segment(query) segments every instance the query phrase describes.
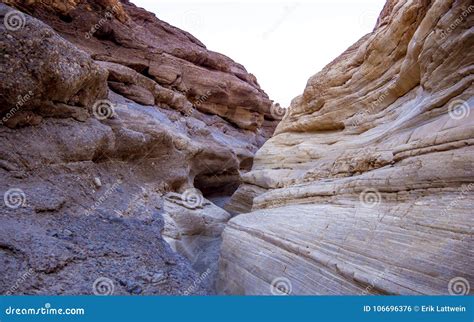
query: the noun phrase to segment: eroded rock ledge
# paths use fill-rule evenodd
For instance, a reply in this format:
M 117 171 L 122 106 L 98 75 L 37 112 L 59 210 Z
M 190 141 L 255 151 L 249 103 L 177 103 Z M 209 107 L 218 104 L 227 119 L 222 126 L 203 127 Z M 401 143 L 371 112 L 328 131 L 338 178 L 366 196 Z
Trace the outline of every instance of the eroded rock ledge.
M 459 277 L 474 285 L 473 228 L 474 218 L 472 214 L 474 175 L 472 166 L 474 159 L 474 93 L 473 82 L 474 8 L 470 1 L 415 1 L 389 0 L 386 5 L 373 32 L 365 36 L 317 74 L 310 78 L 302 95 L 295 98 L 288 113 L 278 127 L 275 134 L 257 153 L 252 170 L 244 176 L 244 183 L 234 195 L 228 209 L 247 213 L 233 218 L 225 230 L 221 253 L 219 291 L 226 294 L 268 294 L 281 292 L 295 294 L 448 294 L 450 282 Z

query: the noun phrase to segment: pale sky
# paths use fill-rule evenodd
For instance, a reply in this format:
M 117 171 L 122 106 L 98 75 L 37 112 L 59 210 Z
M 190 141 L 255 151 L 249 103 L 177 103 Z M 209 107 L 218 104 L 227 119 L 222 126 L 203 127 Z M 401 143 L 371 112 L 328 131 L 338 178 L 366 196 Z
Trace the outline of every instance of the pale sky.
M 221 53 L 244 65 L 247 71 L 255 75 L 260 85 L 274 101 L 287 108 L 294 97 L 302 93 L 309 78 L 320 70 L 361 37 L 372 30 L 386 0 L 301 0 L 277 2 L 268 0 L 247 0 L 233 1 L 225 0 L 197 1 L 166 0 L 162 1 L 144 0 L 131 0 L 134 4 L 155 13 L 158 18 L 189 32 L 205 44 L 208 49 Z

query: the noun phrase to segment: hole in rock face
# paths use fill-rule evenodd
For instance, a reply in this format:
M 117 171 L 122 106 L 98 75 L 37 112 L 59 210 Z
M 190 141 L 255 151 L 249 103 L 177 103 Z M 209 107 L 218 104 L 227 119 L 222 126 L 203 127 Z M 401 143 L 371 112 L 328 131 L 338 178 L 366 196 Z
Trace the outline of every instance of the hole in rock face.
M 240 177 L 237 171 L 233 171 L 231 172 L 227 172 L 216 174 L 209 173 L 197 175 L 194 180 L 194 187 L 200 190 L 205 198 L 210 199 L 222 197 L 230 197 L 237 189 L 240 183 Z
M 121 43 L 117 40 L 116 35 L 114 29 L 109 24 L 105 24 L 99 28 L 95 31 L 94 36 L 95 37 L 100 40 L 109 41 L 114 43 L 118 45 Z
M 172 182 L 171 181 L 170 187 L 170 191 L 178 191 L 182 190 L 183 185 L 185 185 L 186 181 L 187 180 L 176 180 Z
M 244 158 L 240 163 L 240 170 L 249 171 L 250 171 L 253 165 L 253 158 Z
M 59 14 L 59 19 L 64 22 L 69 23 L 71 23 L 73 21 L 73 17 L 69 15 L 65 14 L 67 15 L 62 14 L 60 16 Z

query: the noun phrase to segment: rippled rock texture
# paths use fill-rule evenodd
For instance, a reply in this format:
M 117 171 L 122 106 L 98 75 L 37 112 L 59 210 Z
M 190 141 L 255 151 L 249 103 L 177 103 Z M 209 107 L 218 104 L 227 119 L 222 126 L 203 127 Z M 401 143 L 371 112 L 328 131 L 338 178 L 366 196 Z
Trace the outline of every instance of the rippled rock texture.
M 229 58 L 209 50 L 193 36 L 158 19 L 152 14 L 126 1 L 9 1 L 0 4 L 0 190 L 4 198 L 0 212 L 0 292 L 16 294 L 91 294 L 95 292 L 118 294 L 207 294 L 212 292 L 206 257 L 192 262 L 175 252 L 162 237 L 163 232 L 168 239 L 176 227 L 173 246 L 194 247 L 191 253 L 180 253 L 191 259 L 202 252 L 188 238 L 197 239 L 199 247 L 207 247 L 198 236 L 212 237 L 212 256 L 218 256 L 219 236 L 229 215 L 221 209 L 217 211 L 206 198 L 219 193 L 221 199 L 233 193 L 240 182 L 240 175 L 250 169 L 255 152 L 272 133 L 276 123 L 270 112 L 271 101 L 259 86 L 254 76 Z M 213 218 L 220 223 L 214 231 L 211 224 L 195 225 L 192 235 L 172 207 L 165 208 L 170 194 L 192 204 L 199 200 L 199 206 L 189 210 L 195 220 Z M 201 204 L 210 211 L 202 215 Z
M 303 94 L 295 98 L 288 113 L 277 128 L 276 133 L 257 153 L 252 170 L 244 176 L 244 183 L 234 195 L 228 209 L 246 213 L 233 218 L 225 230 L 221 253 L 219 290 L 226 294 L 466 294 L 474 288 L 473 224 L 474 184 L 474 110 L 473 64 L 474 60 L 474 7 L 471 1 L 409 1 L 389 0 L 383 10 L 372 33 L 365 36 L 309 80 Z

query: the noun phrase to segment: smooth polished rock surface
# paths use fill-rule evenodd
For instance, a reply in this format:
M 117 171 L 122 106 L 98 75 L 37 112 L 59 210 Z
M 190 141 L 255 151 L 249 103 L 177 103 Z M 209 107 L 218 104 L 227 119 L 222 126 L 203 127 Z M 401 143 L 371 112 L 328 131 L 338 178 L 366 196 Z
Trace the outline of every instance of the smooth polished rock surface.
M 218 273 L 218 264 L 222 239 L 221 236 L 226 224 L 231 217 L 229 213 L 203 197 L 197 189 L 188 189 L 183 194 L 169 193 L 165 195 L 164 206 L 165 213 L 163 214 L 164 224 L 163 237 L 174 250 L 183 255 L 190 260 L 193 267 L 197 272 L 206 273 L 206 278 L 202 282 L 203 286 L 207 286 L 207 289 L 213 289 Z
M 473 231 L 474 147 L 474 90 L 473 83 L 474 7 L 470 1 L 403 1 L 389 0 L 381 14 L 374 31 L 361 39 L 309 80 L 303 94 L 295 98 L 287 114 L 277 128 L 275 135 L 257 152 L 251 172 L 242 177 L 244 181 L 226 208 L 248 212 L 232 219 L 224 232 L 221 252 L 219 290 L 223 294 L 273 294 L 277 293 L 306 294 L 448 294 L 462 290 L 473 293 L 474 280 Z M 462 284 L 460 290 L 453 287 L 459 280 Z

